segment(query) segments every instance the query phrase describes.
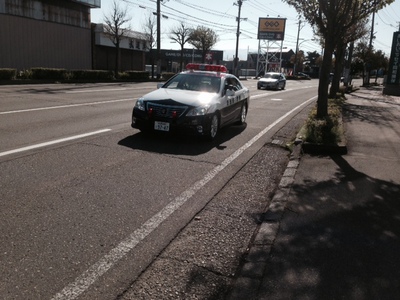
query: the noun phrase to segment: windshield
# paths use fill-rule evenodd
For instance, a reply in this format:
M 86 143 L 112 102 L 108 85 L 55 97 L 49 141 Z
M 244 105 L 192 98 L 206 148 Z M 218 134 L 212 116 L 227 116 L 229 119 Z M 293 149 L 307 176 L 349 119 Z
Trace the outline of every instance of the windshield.
M 279 74 L 275 74 L 267 73 L 264 75 L 264 78 L 266 78 L 279 79 Z
M 200 74 L 186 73 L 187 74 L 179 74 L 166 83 L 163 88 L 171 89 L 175 89 L 195 91 L 200 91 L 204 92 L 217 93 L 220 91 L 221 83 L 221 78 L 216 76 L 208 76 Z

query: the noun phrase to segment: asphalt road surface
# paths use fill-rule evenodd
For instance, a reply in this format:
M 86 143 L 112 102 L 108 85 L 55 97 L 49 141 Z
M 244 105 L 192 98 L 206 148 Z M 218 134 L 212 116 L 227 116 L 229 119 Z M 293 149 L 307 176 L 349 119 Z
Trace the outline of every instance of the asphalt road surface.
M 275 179 L 283 171 L 288 153 L 281 147 L 266 147 L 295 119 L 297 124 L 282 136 L 287 139 L 300 121 L 299 116 L 316 101 L 317 81 L 288 81 L 285 91 L 256 90 L 256 80 L 246 80 L 245 84 L 252 92 L 246 125 L 224 128 L 214 142 L 207 142 L 193 138 L 180 138 L 156 135 L 147 136 L 130 127 L 131 110 L 136 99 L 155 88 L 155 83 L 98 84 L 75 85 L 71 84 L 0 86 L 0 268 L 2 276 L 0 283 L 0 299 L 134 299 L 158 297 L 149 295 L 157 288 L 147 286 L 160 284 L 150 274 L 159 267 L 156 263 L 168 247 L 180 240 L 183 232 L 193 223 L 207 223 L 204 232 L 212 234 L 219 220 L 227 220 L 216 215 L 198 216 L 219 198 L 234 199 L 226 194 L 227 187 L 233 187 L 237 196 L 251 199 L 259 186 L 265 186 L 257 204 L 244 203 L 231 214 L 244 220 L 253 211 L 260 211 L 274 189 Z M 222 257 L 230 257 L 228 269 L 218 271 L 229 273 L 225 286 L 246 243 L 241 237 L 250 235 L 257 222 L 240 226 L 241 232 L 237 241 L 227 240 L 227 245 L 235 244 L 239 247 L 226 252 L 228 246 L 218 239 Z M 192 258 L 201 248 L 187 242 Z M 261 170 L 260 165 L 267 165 L 269 170 Z M 156 278 L 167 283 L 167 278 Z M 226 209 L 232 203 L 220 206 Z

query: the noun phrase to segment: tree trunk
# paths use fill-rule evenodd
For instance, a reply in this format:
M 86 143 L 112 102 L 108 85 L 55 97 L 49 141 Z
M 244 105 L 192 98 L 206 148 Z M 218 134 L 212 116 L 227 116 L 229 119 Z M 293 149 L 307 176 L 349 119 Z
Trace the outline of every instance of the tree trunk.
M 115 78 L 118 78 L 119 76 L 119 54 L 120 48 L 118 43 L 116 46 L 116 55 L 115 68 L 114 73 L 115 71 Z
M 180 72 L 184 71 L 183 70 L 183 60 L 184 56 L 183 58 L 184 52 L 184 45 L 181 45 L 180 61 Z
M 331 69 L 332 60 L 332 56 L 334 48 L 334 42 L 328 42 L 328 38 L 325 41 L 325 47 L 322 65 L 321 66 L 321 70 L 320 74 L 318 91 L 317 110 L 317 118 L 322 118 L 328 116 L 328 96 L 329 80 L 329 76 Z
M 341 43 L 339 43 L 336 50 L 335 63 L 335 71 L 334 75 L 332 79 L 330 91 L 329 96 L 331 98 L 336 98 L 337 93 L 339 92 L 340 86 L 340 81 L 343 70 L 343 66 L 346 46 Z
M 351 42 L 349 49 L 349 52 L 347 61 L 345 63 L 345 67 L 344 84 L 347 88 L 350 84 L 351 85 L 352 78 L 351 77 L 351 65 L 354 48 L 354 42 Z

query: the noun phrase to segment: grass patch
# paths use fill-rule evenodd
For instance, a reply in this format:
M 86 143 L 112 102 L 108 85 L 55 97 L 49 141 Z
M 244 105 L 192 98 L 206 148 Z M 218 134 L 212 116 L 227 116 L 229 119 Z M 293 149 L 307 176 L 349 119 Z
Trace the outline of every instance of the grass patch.
M 305 123 L 305 126 L 301 130 L 298 135 L 306 142 L 315 144 L 330 145 L 336 145 L 344 141 L 344 133 L 342 119 L 342 105 L 346 98 L 342 96 L 335 99 L 328 99 L 328 115 L 323 118 L 317 118 L 317 107 L 313 108 L 308 117 Z

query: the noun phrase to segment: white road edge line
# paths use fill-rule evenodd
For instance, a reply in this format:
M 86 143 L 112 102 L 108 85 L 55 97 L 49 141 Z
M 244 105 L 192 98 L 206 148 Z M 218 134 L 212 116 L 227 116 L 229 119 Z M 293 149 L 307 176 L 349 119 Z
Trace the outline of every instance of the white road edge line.
M 148 220 L 139 228 L 122 241 L 107 254 L 94 264 L 60 292 L 55 295 L 51 300 L 70 300 L 75 299 L 89 288 L 98 278 L 104 274 L 133 249 L 145 238 L 151 233 L 164 221 L 193 196 L 198 191 L 210 181 L 246 150 L 276 125 L 299 108 L 314 100 L 318 96 L 315 96 L 296 107 L 281 117 L 264 129 L 222 162 L 221 164 L 209 172 L 200 180 L 176 198 L 160 211 Z
M 8 151 L 2 152 L 0 152 L 0 157 L 25 151 L 31 150 L 48 146 L 64 142 L 82 138 L 102 133 L 109 131 L 111 131 L 111 129 L 103 129 L 101 130 L 100 130 L 83 134 L 69 137 L 61 139 L 51 141 L 33 145 L 16 149 Z
M 11 114 L 36 111 L 47 110 L 57 109 L 75 107 L 86 106 L 102 104 L 106 104 L 120 102 L 129 101 L 133 101 L 136 99 L 134 98 L 129 98 L 127 99 L 122 99 L 114 100 L 102 101 L 86 103 L 77 104 L 63 105 L 58 106 L 44 107 L 28 109 L 19 110 L 9 111 L 0 112 L 0 115 Z

